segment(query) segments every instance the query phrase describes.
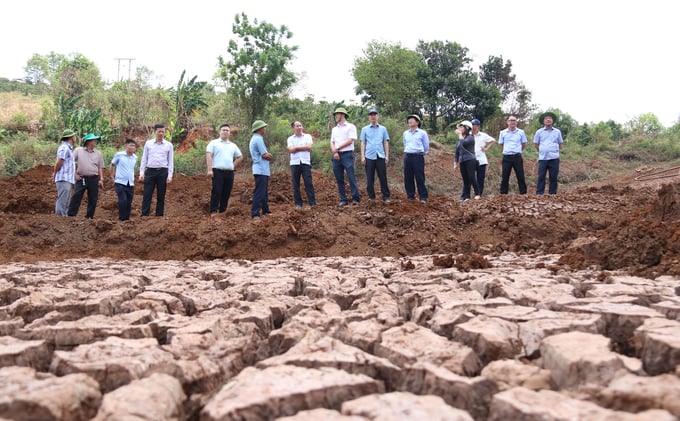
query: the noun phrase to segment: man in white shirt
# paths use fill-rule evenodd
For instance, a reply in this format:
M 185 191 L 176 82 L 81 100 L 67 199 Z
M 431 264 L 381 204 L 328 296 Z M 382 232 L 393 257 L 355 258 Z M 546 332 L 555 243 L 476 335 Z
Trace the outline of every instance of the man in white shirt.
M 307 133 L 303 133 L 303 126 L 300 121 L 296 121 L 291 124 L 294 132 L 287 140 L 287 147 L 290 154 L 290 163 L 292 179 L 293 192 L 296 209 L 301 209 L 303 204 L 300 189 L 300 178 L 302 177 L 304 183 L 308 204 L 312 207 L 316 205 L 315 193 L 312 180 L 311 165 L 311 152 L 313 141 L 311 135 Z

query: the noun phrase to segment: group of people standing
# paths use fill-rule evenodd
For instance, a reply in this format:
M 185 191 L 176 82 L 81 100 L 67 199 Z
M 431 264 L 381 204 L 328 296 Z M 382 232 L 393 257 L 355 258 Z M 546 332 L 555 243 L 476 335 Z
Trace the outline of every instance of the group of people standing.
M 57 187 L 57 198 L 55 206 L 55 215 L 76 217 L 83 197 L 87 191 L 88 203 L 85 217 L 91 219 L 94 215 L 99 195 L 99 188 L 103 188 L 103 171 L 105 166 L 102 154 L 95 146 L 101 137 L 90 133 L 83 136 L 83 146 L 73 149 L 78 137 L 72 129 L 65 129 L 61 136 L 61 144 L 57 150 L 56 159 L 52 177 Z M 158 124 L 154 126 L 155 138 L 147 141 L 144 146 L 140 167 L 139 181 L 144 183 L 142 208 L 141 216 L 149 216 L 154 191 L 157 192 L 155 216 L 163 216 L 167 184 L 172 181 L 173 171 L 174 152 L 172 144 L 165 139 L 165 126 Z M 137 161 L 136 151 L 137 143 L 132 139 L 125 139 L 125 150 L 117 152 L 111 160 L 109 171 L 118 199 L 119 221 L 129 220 L 134 196 L 135 169 Z
M 494 138 L 480 130 L 481 123 L 477 118 L 470 121 L 463 121 L 458 126 L 459 139 L 456 145 L 454 160 L 454 171 L 458 166 L 463 180 L 463 185 L 460 200 L 465 201 L 471 199 L 471 189 L 475 194 L 474 199 L 480 199 L 483 193 L 488 161 L 486 153 L 496 142 Z M 543 126 L 534 134 L 533 143 L 538 152 L 538 172 L 536 188 L 536 194 L 541 195 L 545 193 L 546 176 L 548 176 L 549 194 L 557 194 L 560 153 L 563 143 L 561 131 L 553 126 L 557 118 L 553 112 L 545 112 L 539 116 L 539 121 Z M 508 194 L 510 174 L 514 171 L 517 180 L 519 193 L 523 195 L 527 193 L 522 154 L 528 142 L 525 132 L 517 127 L 517 117 L 511 115 L 506 118 L 507 128 L 500 132 L 498 143 L 501 147 L 502 153 L 502 166 L 500 190 L 501 195 Z
M 334 111 L 335 125 L 331 132 L 330 144 L 333 171 L 338 189 L 339 207 L 359 204 L 361 197 L 355 174 L 355 141 L 360 140 L 361 162 L 366 172 L 366 190 L 369 201 L 376 200 L 375 177 L 379 180 L 381 198 L 385 202 L 392 201 L 387 176 L 387 168 L 390 158 L 390 137 L 386 128 L 379 123 L 379 112 L 375 107 L 368 111 L 369 124 L 363 127 L 357 137 L 357 127 L 348 121 L 349 115 L 345 108 L 339 107 Z M 497 142 L 502 148 L 502 177 L 499 194 L 508 194 L 510 173 L 515 172 L 520 194 L 527 194 L 522 155 L 528 141 L 525 132 L 517 127 L 517 117 L 509 116 L 506 120 L 508 127 L 500 132 L 498 141 L 480 130 L 481 120 L 462 121 L 456 129 L 459 135 L 454 154 L 454 170 L 459 169 L 463 182 L 460 201 L 470 200 L 472 191 L 476 200 L 483 195 L 488 160 L 486 153 Z M 84 135 L 82 147 L 74 149 L 78 134 L 68 129 L 62 133 L 53 175 L 57 188 L 55 215 L 76 217 L 85 191 L 88 195 L 86 218 L 93 218 L 98 198 L 99 188 L 103 187 L 104 158 L 95 146 L 100 137 L 93 134 Z M 172 143 L 165 139 L 165 127 L 157 123 L 154 127 L 154 138 L 145 142 L 140 165 L 139 181 L 144 183 L 141 216 L 149 216 L 154 190 L 157 194 L 155 216 L 163 216 L 167 184 L 172 182 L 174 153 Z M 223 123 L 219 128 L 219 137 L 210 141 L 206 147 L 207 174 L 212 181 L 209 209 L 212 217 L 226 212 L 234 181 L 234 173 L 244 158 L 238 146 L 230 141 L 231 127 Z M 404 187 L 407 199 L 427 203 L 428 197 L 425 176 L 425 157 L 429 152 L 429 138 L 418 115 L 412 114 L 406 118 L 407 129 L 402 133 Z M 291 125 L 293 133 L 287 140 L 294 203 L 297 210 L 303 207 L 300 179 L 304 185 L 308 205 L 313 207 L 317 204 L 312 177 L 311 154 L 313 142 L 311 135 L 303 132 L 303 123 L 295 120 Z M 538 118 L 543 125 L 536 133 L 533 142 L 539 153 L 536 194 L 543 194 L 547 175 L 550 194 L 556 194 L 560 152 L 563 142 L 561 131 L 553 126 L 557 115 L 547 111 Z M 268 126 L 262 119 L 252 123 L 249 147 L 255 184 L 250 215 L 255 220 L 270 213 L 268 198 L 271 154 L 268 150 L 264 138 Z M 137 143 L 126 138 L 124 150 L 116 153 L 111 161 L 109 170 L 118 199 L 119 220 L 129 220 L 133 201 Z M 349 197 L 346 190 L 345 175 L 349 185 Z
M 371 201 L 376 200 L 375 177 L 379 180 L 381 197 L 384 202 L 391 202 L 390 191 L 387 179 L 387 165 L 389 161 L 389 135 L 387 129 L 378 123 L 379 115 L 377 108 L 370 109 L 368 114 L 369 124 L 362 128 L 359 137 L 355 125 L 348 121 L 349 115 L 345 108 L 339 107 L 334 112 L 336 126 L 332 129 L 330 143 L 333 171 L 338 189 L 339 207 L 359 204 L 361 197 L 355 174 L 355 141 L 361 140 L 361 163 L 365 166 L 367 183 L 366 190 Z M 206 150 L 208 173 L 212 178 L 212 188 L 210 210 L 212 217 L 225 212 L 233 184 L 233 172 L 242 160 L 242 154 L 237 146 L 229 140 L 229 125 L 220 126 L 220 138 L 210 142 Z M 428 196 L 425 180 L 424 156 L 429 152 L 429 139 L 427 133 L 421 129 L 421 120 L 416 114 L 407 117 L 408 128 L 403 136 L 405 154 L 404 163 L 404 181 L 408 200 L 416 200 L 416 188 L 421 202 L 426 203 Z M 311 153 L 313 142 L 311 135 L 303 132 L 303 123 L 295 121 L 290 125 L 294 132 L 287 140 L 293 195 L 296 209 L 303 209 L 303 201 L 300 184 L 302 179 L 308 204 L 311 208 L 317 205 L 312 176 Z M 268 126 L 262 119 L 252 123 L 249 150 L 252 160 L 252 171 L 255 183 L 251 208 L 251 219 L 256 220 L 270 213 L 268 201 L 268 189 L 272 154 L 268 151 L 264 138 Z M 349 185 L 349 196 L 345 184 L 345 175 Z

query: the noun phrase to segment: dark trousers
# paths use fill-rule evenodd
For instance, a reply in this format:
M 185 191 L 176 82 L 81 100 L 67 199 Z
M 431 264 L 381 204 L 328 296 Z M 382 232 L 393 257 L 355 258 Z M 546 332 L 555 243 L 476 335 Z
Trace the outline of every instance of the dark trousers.
M 381 192 L 383 200 L 390 200 L 390 193 L 387 181 L 387 169 L 385 159 L 379 157 L 374 160 L 366 158 L 366 170 L 367 192 L 369 199 L 375 199 L 374 181 L 376 172 L 380 183 Z
M 420 200 L 427 200 L 428 196 L 428 192 L 425 183 L 425 162 L 424 155 L 412 154 L 406 153 L 404 159 L 404 185 L 408 200 L 415 200 L 416 185 Z
M 487 167 L 487 163 L 483 165 L 477 165 L 476 170 L 476 177 L 478 190 L 477 191 L 479 196 L 482 196 L 484 189 L 485 179 Z
M 523 164 L 523 159 L 521 154 L 515 154 L 511 155 L 503 155 L 502 162 L 502 178 L 500 188 L 500 194 L 508 194 L 509 188 L 509 179 L 511 171 L 514 170 L 517 179 L 519 191 L 520 194 L 527 194 L 527 188 L 525 178 Z
M 124 185 L 119 183 L 115 183 L 114 188 L 118 198 L 118 206 L 119 220 L 124 221 L 129 220 L 130 216 L 134 193 L 134 186 L 130 185 Z
M 348 200 L 345 189 L 344 174 L 346 172 L 350 187 L 350 190 L 353 202 L 360 202 L 360 194 L 356 180 L 354 166 L 354 151 L 339 152 L 340 159 L 338 160 L 333 159 L 332 164 L 341 203 L 347 203 Z
M 144 175 L 144 182 L 142 208 L 141 215 L 146 217 L 150 214 L 152 198 L 155 189 L 157 188 L 156 216 L 163 216 L 164 212 L 164 204 L 167 186 L 168 168 L 146 168 Z
M 228 206 L 228 203 L 233 186 L 234 180 L 234 172 L 230 170 L 224 170 L 213 168 L 212 184 L 210 204 L 210 213 L 222 213 L 226 211 Z
M 260 211 L 263 215 L 271 213 L 268 206 L 268 188 L 269 176 L 254 174 L 255 184 L 255 189 L 253 193 L 253 197 L 251 211 L 251 217 L 256 217 L 260 216 Z
M 292 184 L 295 204 L 300 207 L 303 203 L 300 190 L 300 178 L 303 179 L 307 200 L 310 206 L 315 206 L 316 204 L 315 194 L 312 179 L 311 165 L 303 164 L 299 164 L 295 165 L 291 165 Z
M 475 171 L 477 162 L 476 160 L 470 159 L 460 163 L 460 171 L 463 181 L 463 186 L 461 198 L 463 200 L 470 199 L 471 187 L 474 187 L 475 195 L 479 195 L 479 192 L 477 182 L 475 175 Z
M 82 178 L 76 182 L 73 196 L 71 198 L 68 209 L 68 216 L 76 216 L 79 210 L 84 193 L 87 191 L 88 200 L 87 209 L 85 217 L 88 218 L 93 218 L 98 199 L 99 179 L 98 175 L 92 177 Z
M 556 194 L 557 192 L 559 168 L 559 158 L 555 159 L 547 160 L 538 160 L 538 173 L 536 190 L 536 194 L 540 195 L 544 194 L 546 178 L 546 172 L 549 176 L 549 194 Z

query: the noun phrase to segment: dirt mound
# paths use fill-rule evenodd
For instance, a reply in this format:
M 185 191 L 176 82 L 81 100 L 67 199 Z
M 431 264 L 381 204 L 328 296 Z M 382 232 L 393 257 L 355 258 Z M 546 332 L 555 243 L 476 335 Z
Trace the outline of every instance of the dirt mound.
M 489 197 L 478 201 L 458 202 L 457 194 L 445 195 L 432 194 L 427 204 L 405 200 L 399 175 L 391 176 L 393 203 L 369 202 L 362 188 L 362 203 L 338 209 L 337 189 L 333 177 L 316 170 L 313 175 L 318 207 L 294 210 L 289 173 L 275 173 L 270 180 L 270 204 L 273 214 L 255 222 L 250 220 L 249 213 L 254 184 L 247 166 L 238 172 L 227 216 L 210 219 L 208 212 L 210 181 L 205 175 L 187 176 L 178 174 L 169 186 L 164 217 L 139 218 L 143 186 L 136 184 L 132 220 L 124 223 L 117 220 L 116 198 L 111 180 L 107 175 L 94 220 L 83 219 L 85 202 L 77 218 L 60 218 L 53 215 L 56 190 L 50 179 L 51 168 L 44 166 L 30 170 L 10 179 L 0 180 L 0 262 L 56 260 L 80 256 L 168 260 L 233 258 L 254 260 L 295 256 L 408 256 L 432 254 L 455 255 L 460 253 L 499 254 L 505 251 L 524 253 L 544 252 L 562 254 L 561 265 L 574 269 L 595 265 L 607 270 L 624 269 L 639 275 L 680 274 L 680 184 L 640 183 L 628 176 L 569 190 L 563 188 L 557 196 L 514 195 Z M 452 177 L 449 160 L 442 159 L 427 167 L 428 183 L 450 183 L 452 191 L 460 191 L 460 177 Z M 497 186 L 487 186 L 494 194 Z

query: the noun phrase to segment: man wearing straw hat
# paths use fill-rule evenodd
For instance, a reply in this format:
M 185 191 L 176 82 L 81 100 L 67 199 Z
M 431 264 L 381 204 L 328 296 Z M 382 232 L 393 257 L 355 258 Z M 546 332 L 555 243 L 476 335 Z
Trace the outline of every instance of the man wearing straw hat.
M 52 176 L 57 188 L 57 197 L 55 205 L 55 214 L 58 216 L 68 216 L 68 206 L 72 190 L 75 183 L 75 162 L 73 154 L 73 146 L 76 139 L 76 133 L 70 129 L 65 129 L 60 137 L 61 143 L 56 153 L 56 160 Z
M 563 142 L 561 131 L 553 126 L 557 118 L 556 114 L 552 112 L 545 112 L 539 116 L 539 122 L 544 125 L 535 134 L 533 141 L 534 145 L 538 150 L 538 172 L 536 190 L 536 195 L 544 195 L 546 179 L 546 173 L 549 177 L 549 194 L 553 195 L 557 193 L 558 180 L 560 157 L 560 152 Z

